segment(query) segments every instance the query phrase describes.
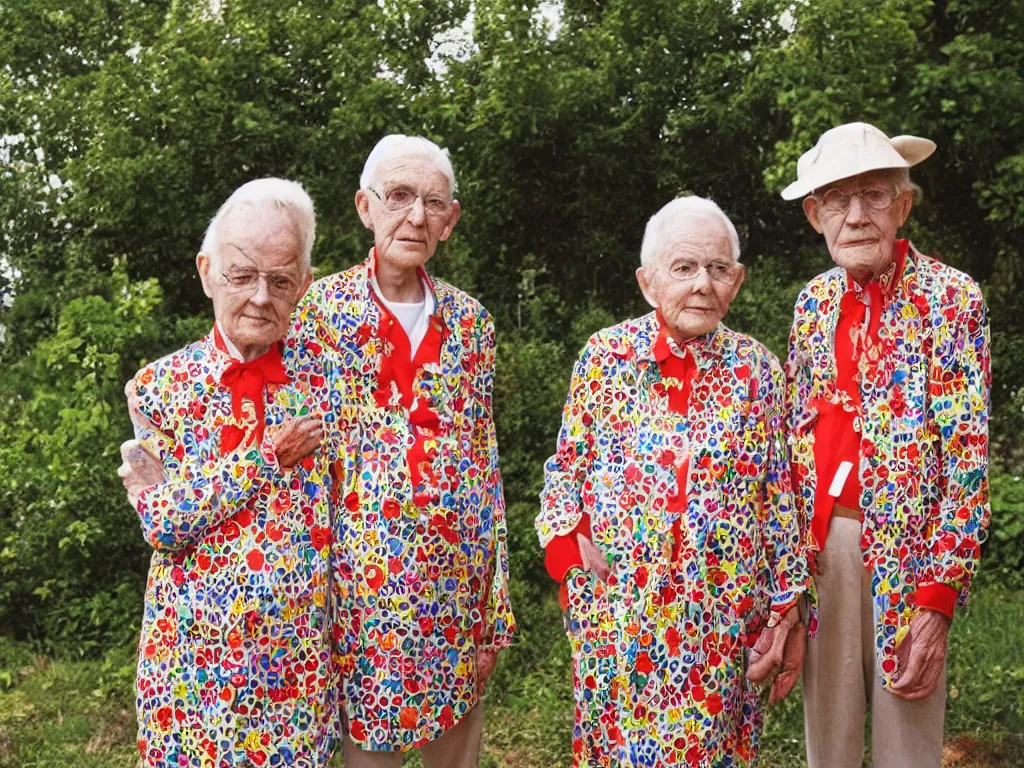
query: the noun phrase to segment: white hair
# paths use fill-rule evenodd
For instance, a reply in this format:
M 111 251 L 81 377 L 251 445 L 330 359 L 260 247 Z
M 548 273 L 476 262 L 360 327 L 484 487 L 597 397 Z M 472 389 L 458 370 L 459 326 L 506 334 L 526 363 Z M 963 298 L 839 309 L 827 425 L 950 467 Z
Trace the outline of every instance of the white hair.
M 247 182 L 237 189 L 232 194 L 222 205 L 207 227 L 200 249 L 215 261 L 218 257 L 217 230 L 222 219 L 235 209 L 243 205 L 258 206 L 266 205 L 291 212 L 298 227 L 302 251 L 300 264 L 304 273 L 311 265 L 311 254 L 316 232 L 315 210 L 312 199 L 299 183 L 285 179 L 268 177 Z
M 653 266 L 665 244 L 668 226 L 674 219 L 685 215 L 718 217 L 724 224 L 728 233 L 734 262 L 740 260 L 740 245 L 737 231 L 731 221 L 716 203 L 711 200 L 695 196 L 687 196 L 674 199 L 663 207 L 649 219 L 646 226 L 641 248 L 641 266 L 646 267 Z
M 449 192 L 453 197 L 457 190 L 457 183 L 448 150 L 421 136 L 409 136 L 401 134 L 392 134 L 384 137 L 378 142 L 367 157 L 359 180 L 360 188 L 369 190 L 377 181 L 377 172 L 381 164 L 402 157 L 418 156 L 428 158 L 439 171 L 443 173 L 449 183 Z

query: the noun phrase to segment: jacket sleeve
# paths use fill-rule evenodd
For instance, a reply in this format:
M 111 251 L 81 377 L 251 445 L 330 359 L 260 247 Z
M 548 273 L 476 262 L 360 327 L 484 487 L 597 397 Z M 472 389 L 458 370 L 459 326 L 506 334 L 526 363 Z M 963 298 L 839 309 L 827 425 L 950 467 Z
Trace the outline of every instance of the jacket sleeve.
M 593 337 L 580 354 L 575 365 L 563 414 L 555 452 L 546 462 L 544 484 L 540 499 L 540 510 L 535 523 L 541 546 L 546 549 L 556 538 L 566 536 L 574 532 L 584 518 L 585 508 L 582 500 L 583 488 L 594 462 L 595 452 L 594 422 L 590 383 L 600 380 L 600 356 L 597 351 L 596 342 Z
M 143 370 L 135 379 L 141 414 L 156 428 L 143 438 L 155 449 L 163 464 L 166 481 L 146 489 L 140 494 L 136 507 L 146 541 L 155 549 L 172 550 L 192 545 L 214 527 L 226 520 L 245 506 L 259 490 L 269 483 L 279 469 L 269 436 L 265 437 L 262 445 L 245 447 L 243 442 L 235 452 L 212 461 L 203 462 L 189 450 L 185 442 L 177 439 L 169 415 L 164 414 L 164 402 L 159 395 L 160 377 L 147 376 Z
M 782 370 L 777 360 L 772 355 L 763 367 L 760 383 L 767 437 L 766 473 L 762 495 L 761 523 L 764 543 L 767 550 L 769 595 L 773 614 L 781 615 L 793 607 L 800 595 L 805 594 L 813 601 L 812 581 L 807 558 L 806 537 L 804 533 L 792 490 L 791 468 L 787 442 L 787 431 L 785 401 L 786 385 Z
M 816 484 L 816 470 L 814 457 L 813 422 L 817 414 L 810 409 L 812 373 L 812 362 L 807 340 L 814 329 L 811 319 L 816 313 L 805 310 L 810 297 L 806 290 L 800 294 L 795 305 L 785 372 L 784 404 L 785 416 L 784 424 L 789 450 L 794 512 L 797 518 L 803 544 L 813 572 L 816 547 L 812 526 Z
M 926 525 L 927 547 L 926 568 L 918 577 L 917 605 L 941 611 L 951 617 L 954 604 L 966 605 L 971 580 L 976 570 L 990 515 L 988 473 L 988 425 L 990 394 L 990 348 L 988 312 L 980 289 L 972 281 L 959 295 L 960 302 L 933 322 L 933 348 L 929 382 L 929 421 L 939 443 L 939 497 L 934 516 Z
M 484 326 L 481 336 L 480 355 L 475 396 L 476 410 L 474 445 L 484 452 L 477 465 L 482 469 L 481 522 L 490 517 L 491 528 L 489 557 L 490 565 L 490 583 L 487 589 L 483 628 L 477 645 L 497 650 L 508 647 L 516 628 L 509 593 L 509 571 L 505 506 L 492 404 L 495 363 L 495 335 L 493 322 L 489 316 L 481 312 Z

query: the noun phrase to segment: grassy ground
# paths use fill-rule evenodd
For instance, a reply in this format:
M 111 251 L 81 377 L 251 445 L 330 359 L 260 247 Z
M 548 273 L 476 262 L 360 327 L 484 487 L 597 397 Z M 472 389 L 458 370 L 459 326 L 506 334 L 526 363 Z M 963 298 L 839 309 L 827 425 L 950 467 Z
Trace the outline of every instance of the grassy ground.
M 130 656 L 122 652 L 102 661 L 54 661 L 35 655 L 27 647 L 0 640 L 0 768 L 132 768 L 135 763 L 135 733 Z M 1024 766 L 1024 595 L 990 588 L 977 592 L 969 613 L 957 619 L 952 636 L 944 766 L 960 768 L 1008 768 Z M 568 741 L 571 719 L 568 649 L 556 620 L 538 622 L 502 662 L 488 699 L 484 754 L 480 764 L 486 768 L 557 768 L 569 766 Z M 766 768 L 798 768 L 804 765 L 800 700 L 796 695 L 769 714 L 762 764 Z M 552 605 L 540 609 L 557 617 Z M 413 757 L 405 765 L 419 765 Z M 342 766 L 337 758 L 330 768 Z

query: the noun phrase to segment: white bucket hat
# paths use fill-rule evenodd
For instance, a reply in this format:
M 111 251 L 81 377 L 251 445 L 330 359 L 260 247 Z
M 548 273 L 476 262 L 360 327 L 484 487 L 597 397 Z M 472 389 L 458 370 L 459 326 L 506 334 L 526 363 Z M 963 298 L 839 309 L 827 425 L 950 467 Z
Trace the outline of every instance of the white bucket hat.
M 797 167 L 798 179 L 783 190 L 781 194 L 786 201 L 803 197 L 826 184 L 872 170 L 911 167 L 928 158 L 936 150 L 936 144 L 930 140 L 910 135 L 901 135 L 891 139 L 879 129 L 867 123 L 855 122 L 838 126 L 823 133 L 815 146 L 800 157 Z

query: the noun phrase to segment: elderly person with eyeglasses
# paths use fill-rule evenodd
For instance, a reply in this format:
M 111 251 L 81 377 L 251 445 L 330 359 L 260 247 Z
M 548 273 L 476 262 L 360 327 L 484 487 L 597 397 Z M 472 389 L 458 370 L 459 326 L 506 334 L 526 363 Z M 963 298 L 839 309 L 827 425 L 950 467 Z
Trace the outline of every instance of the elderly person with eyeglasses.
M 316 282 L 298 309 L 296 342 L 301 353 L 319 359 L 326 369 L 343 445 L 338 456 L 339 601 L 347 613 L 342 629 L 353 661 L 344 684 L 345 727 L 344 758 L 346 767 L 401 765 L 403 751 L 419 747 L 426 768 L 476 766 L 483 722 L 481 695 L 501 649 L 509 645 L 515 625 L 509 601 L 504 504 L 491 406 L 495 356 L 493 321 L 479 302 L 448 283 L 430 277 L 424 269 L 441 242 L 449 238 L 460 217 L 454 172 L 446 150 L 423 138 L 391 134 L 380 141 L 367 158 L 354 201 L 361 221 L 373 234 L 374 244 L 362 264 Z
M 931 768 L 941 765 L 948 632 L 956 604 L 965 604 L 989 517 L 987 439 L 990 373 L 987 311 L 980 289 L 970 277 L 921 253 L 896 233 L 909 217 L 914 199 L 908 169 L 933 154 L 935 143 L 913 136 L 889 137 L 866 123 L 851 123 L 828 130 L 798 162 L 798 179 L 782 192 L 786 200 L 802 198 L 806 217 L 816 232 L 822 234 L 836 267 L 812 280 L 797 298 L 788 365 L 791 440 L 798 505 L 810 521 L 818 569 L 820 632 L 809 644 L 805 667 L 804 705 L 808 762 L 811 767 L 859 768 L 863 758 L 865 710 L 872 712 L 872 763 L 877 768 Z
M 138 438 L 122 447 L 125 462 L 119 471 L 153 552 L 147 585 L 138 659 L 137 708 L 141 764 L 155 768 L 190 766 L 325 766 L 340 738 L 338 663 L 331 653 L 332 626 L 329 563 L 331 537 L 329 465 L 325 453 L 316 451 L 325 433 L 318 415 L 329 408 L 319 369 L 283 353 L 291 313 L 311 282 L 310 254 L 315 234 L 314 204 L 298 184 L 280 179 L 261 179 L 242 186 L 223 204 L 210 224 L 196 263 L 203 287 L 213 306 L 215 322 L 208 336 L 142 368 L 125 387 Z
M 735 228 L 716 204 L 689 196 L 667 204 L 646 225 L 637 280 L 654 312 L 595 333 L 576 362 L 555 453 L 548 461 L 537 528 L 550 575 L 561 584 L 573 662 L 576 710 L 572 746 L 576 766 L 746 766 L 757 762 L 762 709 L 758 684 L 781 666 L 772 694 L 783 698 L 798 679 L 806 632 L 798 609 L 810 585 L 799 520 L 793 507 L 784 418 L 784 379 L 779 361 L 757 342 L 720 324 L 745 277 Z

